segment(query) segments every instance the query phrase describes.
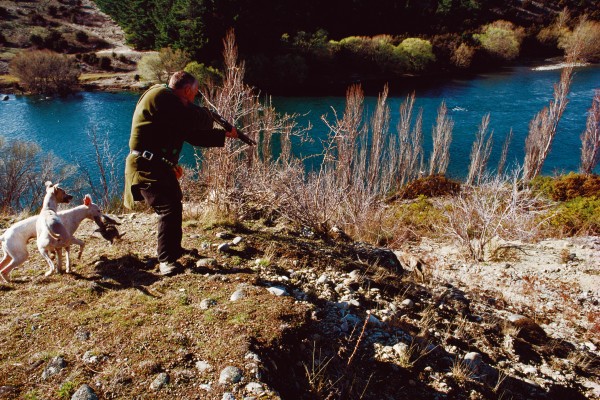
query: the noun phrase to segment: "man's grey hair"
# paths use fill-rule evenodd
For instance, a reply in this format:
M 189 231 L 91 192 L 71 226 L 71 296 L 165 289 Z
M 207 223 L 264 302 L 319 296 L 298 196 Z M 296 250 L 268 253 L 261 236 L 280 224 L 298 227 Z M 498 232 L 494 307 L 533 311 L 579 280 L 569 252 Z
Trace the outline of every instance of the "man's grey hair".
M 169 81 L 169 87 L 172 89 L 181 89 L 187 86 L 193 85 L 197 80 L 193 75 L 187 72 L 183 71 L 176 71 L 171 77 Z

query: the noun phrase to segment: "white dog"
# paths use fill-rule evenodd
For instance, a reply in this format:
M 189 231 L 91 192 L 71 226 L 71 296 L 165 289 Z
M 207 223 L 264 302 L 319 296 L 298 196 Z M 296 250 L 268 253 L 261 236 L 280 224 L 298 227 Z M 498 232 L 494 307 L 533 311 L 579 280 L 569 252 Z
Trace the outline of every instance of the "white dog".
M 0 237 L 4 254 L 2 261 L 0 261 L 0 278 L 7 283 L 11 271 L 26 261 L 28 257 L 27 242 L 36 236 L 36 223 L 38 216 L 36 215 L 25 219 L 14 224 L 3 233 Z M 100 227 L 104 226 L 101 219 L 102 213 L 99 207 L 93 203 L 90 196 L 86 195 L 84 199 L 83 205 L 67 210 L 60 211 L 58 214 L 63 224 L 72 236 L 79 226 L 82 220 L 86 218 L 93 219 Z M 70 259 L 69 246 L 65 249 L 67 254 L 66 265 L 70 272 Z M 83 250 L 80 246 L 79 256 L 80 258 Z
M 71 235 L 63 224 L 57 213 L 57 209 L 58 203 L 63 202 L 68 203 L 72 197 L 61 188 L 49 181 L 45 182 L 46 190 L 41 211 L 36 221 L 37 246 L 42 256 L 47 262 L 50 268 L 45 275 L 47 276 L 57 271 L 60 272 L 62 264 L 62 252 L 57 250 L 71 245 Z M 57 266 L 55 266 L 50 256 L 51 253 L 56 253 L 57 257 Z

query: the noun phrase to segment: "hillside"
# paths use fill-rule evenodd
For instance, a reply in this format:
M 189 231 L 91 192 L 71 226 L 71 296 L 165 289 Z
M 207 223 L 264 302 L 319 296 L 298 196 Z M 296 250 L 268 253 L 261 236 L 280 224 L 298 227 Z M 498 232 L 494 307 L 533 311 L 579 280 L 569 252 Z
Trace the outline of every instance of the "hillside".
M 234 29 L 238 40 L 240 55 L 247 65 L 247 79 L 249 83 L 272 94 L 332 93 L 343 94 L 349 85 L 360 81 L 367 90 L 378 92 L 386 82 L 402 83 L 420 78 L 425 80 L 497 68 L 504 64 L 563 55 L 554 39 L 542 43 L 537 37 L 540 30 L 551 25 L 565 8 L 569 9 L 567 24 L 571 30 L 584 13 L 592 20 L 600 18 L 593 0 L 548 2 L 480 0 L 467 2 L 432 1 L 424 2 L 391 1 L 374 5 L 367 1 L 357 1 L 352 4 L 333 2 L 324 4 L 312 1 L 273 7 L 270 2 L 249 2 L 241 0 L 213 4 L 183 0 L 174 5 L 158 1 L 126 2 L 107 0 L 49 0 L 44 2 L 30 1 L 0 1 L 0 75 L 8 73 L 8 62 L 19 52 L 30 48 L 47 49 L 75 55 L 84 73 L 84 89 L 140 89 L 140 85 L 133 80 L 141 52 L 169 47 L 186 50 L 191 59 L 216 68 L 221 68 L 222 40 L 229 29 Z M 485 26 L 497 20 L 512 21 L 521 44 L 518 58 L 492 55 L 483 50 L 475 37 Z M 11 88 L 13 81 L 0 78 L 0 86 Z M 400 44 L 407 39 L 412 39 L 405 46 Z
M 426 238 L 391 251 L 349 241 L 343 234 L 325 242 L 281 224 L 267 226 L 251 219 L 242 225 L 206 224 L 187 206 L 183 245 L 200 250 L 198 257 L 184 256 L 185 271 L 171 277 L 158 276 L 154 257 L 155 216 L 143 212 L 118 215 L 123 238 L 110 246 L 94 232 L 94 223 L 85 221 L 76 235 L 87 242 L 82 258 L 75 261 L 75 273 L 44 277 L 45 265 L 31 242 L 29 261 L 12 273 L 13 282 L 0 285 L 3 308 L 0 315 L 0 399 L 76 398 L 231 399 L 567 399 L 600 399 L 600 316 L 598 309 L 600 240 L 596 237 L 546 241 L 535 244 L 511 243 L 497 261 L 475 264 L 462 262 L 454 247 Z M 218 247 L 230 242 L 228 250 Z
M 62 53 L 75 55 L 84 74 L 82 78 L 85 88 L 92 89 L 97 87 L 120 88 L 136 87 L 133 78 L 141 54 L 126 44 L 124 32 L 112 19 L 98 9 L 92 0 L 49 0 L 44 2 L 34 1 L 0 1 L 0 25 L 1 29 L 0 42 L 0 75 L 8 73 L 8 63 L 18 52 L 34 48 L 45 48 Z M 13 82 L 7 82 L 3 85 L 9 88 Z

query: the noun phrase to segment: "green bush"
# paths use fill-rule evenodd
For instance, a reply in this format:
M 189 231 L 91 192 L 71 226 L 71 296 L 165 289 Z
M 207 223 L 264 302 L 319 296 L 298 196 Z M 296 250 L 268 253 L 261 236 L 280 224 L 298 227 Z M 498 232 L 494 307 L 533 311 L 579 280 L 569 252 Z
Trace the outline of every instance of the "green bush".
M 210 66 L 206 66 L 202 63 L 198 63 L 197 61 L 192 61 L 185 66 L 184 70 L 190 74 L 194 75 L 201 85 L 209 81 L 219 84 L 223 77 L 222 72 Z
M 580 197 L 590 198 L 593 197 L 600 198 L 600 176 L 596 175 L 589 175 L 570 173 L 569 174 L 557 177 L 540 176 L 531 181 L 530 184 L 534 190 L 555 201 L 568 201 Z
M 519 55 L 521 43 L 524 36 L 524 32 L 523 28 L 514 26 L 511 22 L 499 20 L 487 25 L 483 26 L 483 33 L 472 35 L 478 41 L 487 52 L 501 59 L 510 60 L 514 59 Z
M 600 234 L 600 198 L 592 197 L 577 197 L 559 205 L 553 214 L 550 220 L 550 225 L 554 230 L 563 235 L 574 235 L 578 234 L 591 235 L 596 235 Z
M 409 66 L 412 71 L 418 72 L 423 70 L 431 63 L 435 61 L 435 56 L 433 52 L 431 43 L 427 40 L 416 38 L 407 38 L 401 42 L 398 48 L 400 51 L 408 56 Z

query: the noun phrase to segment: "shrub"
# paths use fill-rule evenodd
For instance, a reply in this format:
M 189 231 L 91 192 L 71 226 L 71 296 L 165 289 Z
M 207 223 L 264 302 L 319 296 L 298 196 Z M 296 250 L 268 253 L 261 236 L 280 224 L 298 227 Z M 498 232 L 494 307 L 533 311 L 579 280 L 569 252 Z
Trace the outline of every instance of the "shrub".
M 475 49 L 471 46 L 465 43 L 461 43 L 454 51 L 451 57 L 451 60 L 454 65 L 460 68 L 468 68 L 471 64 L 473 57 L 475 53 Z
M 396 197 L 402 199 L 414 199 L 421 196 L 432 197 L 436 197 L 449 195 L 453 196 L 458 194 L 461 189 L 461 184 L 458 182 L 447 178 L 443 175 L 431 175 L 424 178 L 420 178 L 413 181 L 404 186 Z
M 407 240 L 418 240 L 422 237 L 426 236 L 430 236 L 435 233 L 435 229 L 439 222 L 445 218 L 443 209 L 435 206 L 433 202 L 425 196 L 421 195 L 407 203 L 396 204 L 390 207 L 382 219 L 384 227 L 383 231 L 388 233 L 389 237 L 387 245 L 399 244 Z
M 600 234 L 600 198 L 577 197 L 559 205 L 550 219 L 550 225 L 557 233 L 565 235 L 574 235 L 578 234 L 591 235 L 596 235 Z
M 485 50 L 496 57 L 507 60 L 511 60 L 515 58 L 519 55 L 521 42 L 524 36 L 524 32 L 523 28 L 515 27 L 511 22 L 500 20 L 487 25 L 483 26 L 483 33 L 472 35 L 482 46 Z
M 0 135 L 0 183 L 0 212 L 19 212 L 25 209 L 33 209 L 39 206 L 43 192 L 42 188 L 44 180 L 61 181 L 67 178 L 72 172 L 69 167 L 65 166 L 50 153 L 41 156 L 40 146 L 32 142 L 15 140 L 7 141 Z
M 578 60 L 593 62 L 600 61 L 600 22 L 583 19 L 576 27 L 571 34 L 564 35 L 559 42 L 559 47 L 563 48 L 567 56 L 571 56 Z
M 416 38 L 408 38 L 403 40 L 398 47 L 400 51 L 404 53 L 408 56 L 409 68 L 413 71 L 422 71 L 431 63 L 435 61 L 435 57 L 433 53 L 431 43 L 427 40 Z
M 185 68 L 189 61 L 189 57 L 187 53 L 179 49 L 175 50 L 168 48 L 163 48 L 157 53 L 151 53 L 143 56 L 138 64 L 138 68 L 141 76 L 146 80 L 155 81 L 166 83 L 170 76 L 175 72 Z
M 80 31 L 78 31 L 75 36 L 77 41 L 81 42 L 82 43 L 87 43 L 89 39 L 89 38 L 86 32 Z
M 112 61 L 111 60 L 109 57 L 100 57 L 99 62 L 99 67 L 104 70 L 110 70 Z
M 551 177 L 539 177 L 531 181 L 531 187 L 538 192 L 550 198 L 555 201 L 568 201 L 579 197 L 590 198 L 595 197 L 600 199 L 600 176 L 596 175 L 588 175 L 571 173 L 569 174 L 553 178 Z
M 538 215 L 544 212 L 543 205 L 529 189 L 518 190 L 518 173 L 515 172 L 510 183 L 499 177 L 491 177 L 489 181 L 483 182 L 477 187 L 462 191 L 458 196 L 451 198 L 448 202 L 445 213 L 446 219 L 439 222 L 439 229 L 464 249 L 469 258 L 478 261 L 482 261 L 489 255 L 494 253 L 497 240 L 528 239 L 536 235 L 540 224 Z
M 54 94 L 52 93 L 64 94 L 72 91 L 78 84 L 78 79 L 81 73 L 74 60 L 63 55 L 46 50 L 22 51 L 10 61 L 9 67 L 11 74 L 19 78 L 21 84 L 30 92 L 35 93 Z
M 210 80 L 214 83 L 220 82 L 223 77 L 222 72 L 210 66 L 206 66 L 202 63 L 199 63 L 195 61 L 192 61 L 185 66 L 184 70 L 189 73 L 195 76 L 196 78 L 201 84 Z

